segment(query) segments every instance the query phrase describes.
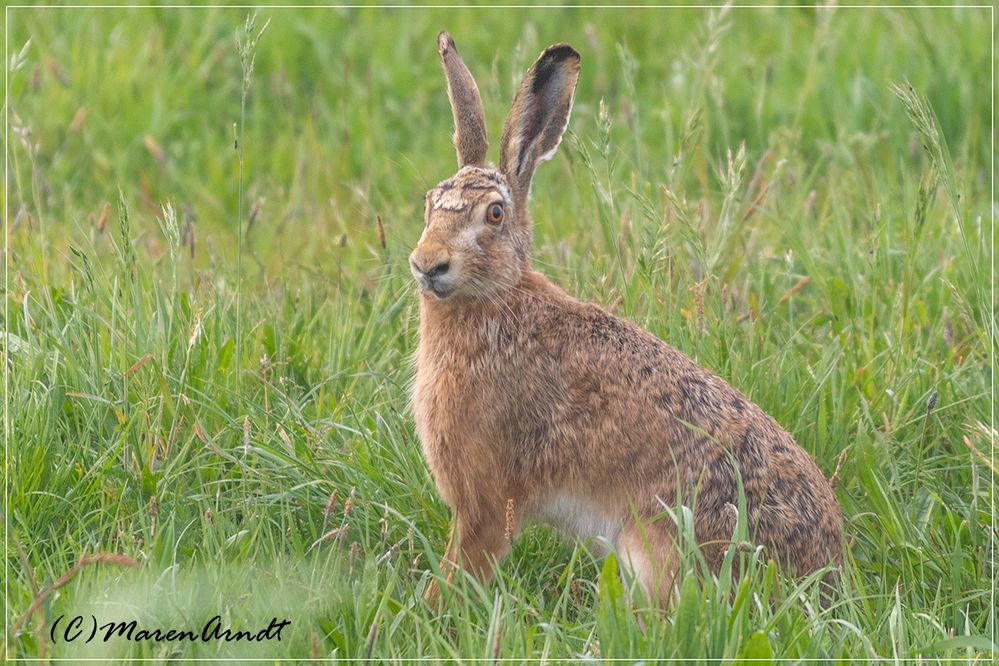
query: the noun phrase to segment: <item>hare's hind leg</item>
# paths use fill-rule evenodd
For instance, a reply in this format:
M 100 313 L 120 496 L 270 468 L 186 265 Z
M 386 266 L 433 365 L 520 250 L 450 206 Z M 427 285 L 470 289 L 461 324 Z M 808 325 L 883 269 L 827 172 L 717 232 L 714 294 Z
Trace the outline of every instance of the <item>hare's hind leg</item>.
M 679 556 L 674 539 L 661 523 L 636 523 L 625 524 L 615 542 L 615 547 L 623 563 L 637 580 L 651 600 L 661 607 L 665 607 L 676 590 L 678 583 L 677 576 L 679 565 Z

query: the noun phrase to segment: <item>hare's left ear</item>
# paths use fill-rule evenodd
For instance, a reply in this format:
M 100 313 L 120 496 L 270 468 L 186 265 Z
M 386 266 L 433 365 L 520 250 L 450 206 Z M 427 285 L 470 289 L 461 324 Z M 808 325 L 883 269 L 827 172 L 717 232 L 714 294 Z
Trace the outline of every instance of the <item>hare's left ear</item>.
M 479 91 L 474 79 L 458 53 L 453 40 L 446 31 L 441 31 L 437 39 L 438 51 L 441 58 L 447 82 L 447 91 L 452 110 L 455 127 L 454 142 L 459 166 L 484 164 L 488 148 L 488 141 L 485 128 L 484 113 Z
M 526 200 L 534 171 L 539 163 L 550 158 L 558 146 L 568 123 L 579 73 L 580 56 L 573 48 L 565 44 L 556 44 L 546 49 L 527 72 L 516 95 L 502 134 L 500 148 L 500 168 L 514 186 L 519 199 Z

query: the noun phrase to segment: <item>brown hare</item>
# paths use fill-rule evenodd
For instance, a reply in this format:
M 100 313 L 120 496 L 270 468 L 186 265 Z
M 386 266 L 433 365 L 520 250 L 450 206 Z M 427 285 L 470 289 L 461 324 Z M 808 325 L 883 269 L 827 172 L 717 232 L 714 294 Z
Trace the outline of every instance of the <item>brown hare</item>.
M 501 135 L 498 167 L 486 161 L 488 144 L 479 90 L 449 34 L 441 32 L 437 40 L 455 125 L 454 143 L 460 170 L 426 194 L 425 227 L 409 264 L 421 291 L 419 337 L 412 401 L 417 431 L 439 492 L 453 512 L 453 532 L 443 560 L 449 578 L 457 565 L 486 581 L 523 524 L 539 519 L 577 537 L 605 539 L 654 599 L 663 604 L 673 588 L 678 561 L 675 523 L 660 516 L 678 500 L 693 508 L 694 534 L 707 562 L 717 569 L 733 534 L 739 503 L 737 471 L 744 489 L 749 536 L 785 566 L 801 575 L 841 561 L 841 511 L 833 490 L 809 455 L 767 414 L 730 385 L 643 329 L 594 305 L 578 301 L 531 267 L 532 228 L 527 207 L 534 168 L 554 154 L 568 123 L 580 66 L 580 54 L 564 43 L 547 48 L 527 72 L 516 95 Z M 439 591 L 433 582 L 425 595 L 433 599 Z

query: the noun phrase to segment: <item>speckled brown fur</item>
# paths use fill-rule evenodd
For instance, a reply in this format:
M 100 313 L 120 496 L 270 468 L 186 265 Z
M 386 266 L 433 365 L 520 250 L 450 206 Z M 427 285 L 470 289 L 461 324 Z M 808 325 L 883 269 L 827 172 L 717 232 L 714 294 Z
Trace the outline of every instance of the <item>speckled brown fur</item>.
M 500 167 L 464 161 L 458 144 L 460 172 L 427 194 L 427 225 L 410 262 L 422 289 L 413 406 L 418 434 L 440 494 L 454 512 L 456 526 L 444 558 L 486 579 L 509 548 L 507 506 L 512 499 L 517 530 L 530 520 L 548 520 L 582 536 L 603 536 L 616 547 L 648 590 L 663 601 L 671 588 L 677 560 L 672 526 L 667 521 L 647 522 L 678 500 L 694 507 L 695 536 L 710 564 L 717 567 L 732 536 L 738 499 L 735 466 L 744 484 L 750 536 L 785 566 L 801 575 L 841 560 L 841 511 L 832 489 L 808 454 L 773 419 L 735 389 L 650 333 L 597 307 L 577 301 L 530 266 L 530 224 L 526 207 L 533 169 L 555 150 L 566 125 L 579 68 L 579 55 L 563 44 L 547 49 L 525 76 L 502 135 Z M 443 33 L 438 42 L 447 46 L 445 64 L 457 133 L 481 163 L 485 154 L 478 126 L 462 129 L 463 118 L 482 118 L 481 108 L 456 108 L 455 104 L 481 105 L 477 90 L 469 90 L 467 73 L 449 36 Z M 486 209 L 500 204 L 505 215 L 499 225 L 483 221 Z

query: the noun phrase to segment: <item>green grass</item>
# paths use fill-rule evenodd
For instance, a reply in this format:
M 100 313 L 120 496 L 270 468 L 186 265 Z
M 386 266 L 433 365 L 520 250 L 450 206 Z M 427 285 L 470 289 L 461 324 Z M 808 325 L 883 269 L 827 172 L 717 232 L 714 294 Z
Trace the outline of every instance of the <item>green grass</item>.
M 8 405 L 5 657 L 318 657 L 545 659 L 685 657 L 990 661 L 995 552 L 991 344 L 990 12 L 986 9 L 736 9 L 726 14 L 690 9 L 265 10 L 257 18 L 253 68 L 246 81 L 235 36 L 246 24 L 243 9 L 10 9 L 8 62 L 31 40 L 8 77 L 10 183 L 4 201 L 9 218 L 4 320 Z M 446 540 L 448 517 L 423 461 L 407 404 L 417 330 L 416 303 L 405 258 L 421 232 L 422 192 L 454 171 L 451 120 L 434 40 L 441 28 L 450 29 L 481 88 L 494 145 L 516 84 L 531 60 L 547 43 L 569 41 L 583 54 L 582 73 L 568 137 L 534 183 L 535 263 L 558 284 L 644 326 L 724 377 L 776 417 L 831 476 L 843 454 L 838 480 L 850 549 L 841 588 L 827 609 L 817 604 L 815 581 L 786 581 L 757 553 L 731 553 L 747 565 L 741 578 L 705 576 L 691 550 L 676 605 L 663 615 L 651 610 L 607 561 L 539 526 L 528 529 L 490 586 L 463 580 L 438 613 L 419 600 Z M 169 629 L 199 627 L 216 613 L 238 628 L 263 628 L 275 616 L 292 620 L 280 643 L 51 643 L 48 630 L 63 613 Z M 88 554 L 121 552 L 137 564 L 89 563 L 46 598 L 17 632 L 12 631 L 35 598 Z

